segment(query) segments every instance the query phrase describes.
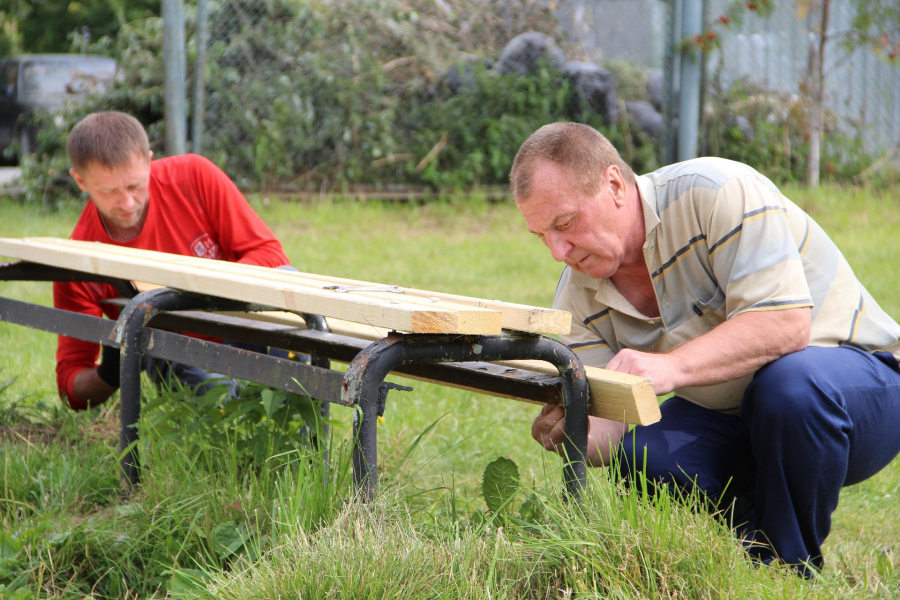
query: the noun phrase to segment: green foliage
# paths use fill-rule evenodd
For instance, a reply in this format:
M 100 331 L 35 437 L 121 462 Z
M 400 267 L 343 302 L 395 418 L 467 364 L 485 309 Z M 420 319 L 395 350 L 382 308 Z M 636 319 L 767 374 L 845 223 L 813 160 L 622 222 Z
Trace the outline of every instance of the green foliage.
M 20 44 L 20 50 L 29 53 L 70 52 L 72 41 L 77 38 L 86 39 L 115 35 L 124 24 L 145 17 L 150 13 L 159 14 L 160 0 L 87 0 L 50 2 L 39 0 L 0 0 L 0 22 L 10 22 L 15 30 L 15 37 Z M 0 45 L 0 56 L 3 49 Z
M 596 113 L 572 113 L 574 91 L 554 69 L 544 68 L 530 76 L 499 75 L 488 67 L 511 37 L 525 30 L 540 31 L 566 43 L 550 7 L 528 2 L 517 4 L 515 20 L 497 17 L 510 10 L 505 0 L 465 1 L 336 0 L 327 4 L 311 0 L 237 1 L 212 4 L 210 29 L 215 32 L 207 55 L 208 106 L 216 107 L 206 113 L 204 152 L 243 187 L 287 186 L 313 191 L 364 185 L 414 184 L 446 190 L 505 183 L 516 149 L 539 126 L 559 120 L 583 122 L 602 130 L 638 173 L 658 167 L 656 144 L 622 118 L 619 123 L 605 124 Z M 39 116 L 38 153 L 23 161 L 27 201 L 47 204 L 81 195 L 68 176 L 65 135 L 84 115 L 99 110 L 120 110 L 136 115 L 147 127 L 156 156 L 162 156 L 163 121 L 161 20 L 153 16 L 128 21 L 142 12 L 136 8 L 108 35 L 88 40 L 76 35 L 72 42 L 74 50 L 116 56 L 122 74 L 107 93 L 72 102 L 59 114 Z M 714 85 L 709 93 L 713 113 L 707 115 L 703 144 L 705 153 L 747 162 L 778 182 L 803 179 L 807 147 L 803 105 L 794 97 L 738 84 L 726 90 Z M 824 179 L 846 180 L 857 175 L 871 162 L 858 136 L 840 133 L 831 120 L 826 133 L 822 159 Z M 892 6 L 861 3 L 855 30 L 894 47 Z M 619 99 L 644 98 L 644 72 L 627 62 L 612 61 L 605 65 L 614 72 Z M 729 28 L 751 14 L 765 16 L 772 2 L 733 2 L 714 25 Z M 186 10 L 189 68 L 195 47 L 193 9 Z M 735 122 L 747 118 L 752 134 Z
M 703 152 L 708 155 L 732 159 L 752 166 L 777 183 L 805 181 L 808 154 L 807 108 L 798 96 L 768 90 L 742 82 L 738 82 L 725 89 L 715 84 L 711 90 L 702 136 Z M 849 134 L 840 129 L 833 114 L 826 114 L 824 142 L 821 159 L 823 181 L 849 181 L 872 163 L 872 158 L 863 146 L 862 136 Z
M 598 114 L 571 114 L 572 91 L 559 72 L 544 68 L 528 78 L 497 74 L 470 53 L 495 58 L 505 42 L 518 32 L 505 25 L 487 32 L 482 23 L 469 27 L 467 47 L 444 35 L 416 37 L 417 25 L 429 18 L 392 0 L 328 4 L 274 0 L 264 4 L 228 3 L 214 11 L 210 28 L 218 33 L 208 52 L 207 81 L 215 83 L 208 102 L 218 109 L 206 113 L 205 130 L 227 135 L 207 135 L 204 152 L 242 185 L 288 183 L 312 189 L 359 184 L 408 183 L 444 188 L 505 183 L 516 150 L 528 135 L 546 123 L 562 120 L 584 121 L 605 131 L 614 143 L 625 142 L 621 127 L 605 127 Z M 96 110 L 122 110 L 135 115 L 146 125 L 155 148 L 162 137 L 161 25 L 156 17 L 124 24 L 116 36 L 78 45 L 80 50 L 116 56 L 123 75 L 107 93 L 69 104 L 61 114 L 42 117 L 37 153 L 23 163 L 28 200 L 51 204 L 58 198 L 79 195 L 66 175 L 65 134 L 81 117 Z M 561 36 L 546 8 L 523 7 L 523 26 Z M 639 171 L 654 167 L 653 148 L 645 147 L 628 155 Z M 462 13 L 450 19 L 462 26 L 475 16 Z M 461 88 L 451 86 L 452 69 L 463 83 Z M 435 8 L 424 2 L 422 10 Z
M 865 47 L 869 48 L 879 56 L 896 64 L 900 64 L 900 5 L 894 0 L 854 0 L 856 12 L 850 31 L 846 32 L 841 42 L 849 50 Z
M 603 61 L 603 67 L 610 71 L 615 79 L 615 90 L 618 99 L 626 101 L 639 100 L 647 101 L 646 83 L 648 74 L 647 70 L 633 61 L 621 59 L 611 59 Z
M 103 443 L 81 441 L 104 413 L 67 414 L 59 421 L 45 425 L 56 432 L 52 443 L 36 441 L 32 431 L 21 427 L 16 430 L 33 438 L 20 443 L 6 435 L 0 439 L 0 466 L 4 479 L 0 504 L 0 587 L 0 599 L 43 587 L 62 597 L 144 597 L 169 592 L 176 597 L 201 584 L 208 572 L 247 568 L 269 549 L 286 528 L 311 533 L 333 520 L 350 495 L 350 468 L 346 442 L 329 441 L 314 448 L 301 440 L 287 453 L 256 463 L 252 451 L 238 441 L 242 430 L 249 438 L 254 430 L 249 405 L 260 406 L 260 396 L 231 399 L 246 416 L 233 419 L 234 433 L 229 442 L 210 435 L 210 418 L 201 410 L 178 410 L 182 405 L 200 400 L 175 393 L 164 395 L 174 410 L 164 411 L 168 427 L 156 428 L 162 407 L 148 404 L 141 425 L 142 489 L 126 503 L 120 503 L 115 434 Z M 270 397 L 264 420 L 278 421 L 284 408 Z M 53 566 L 46 566 L 43 558 L 53 555 Z M 293 429 L 281 419 L 282 432 Z M 65 434 L 67 420 L 75 431 Z
M 473 33 L 472 46 L 437 52 L 450 38 L 439 33 L 421 37 L 415 27 L 425 17 L 395 1 L 338 2 L 326 7 L 311 2 L 267 4 L 267 14 L 251 13 L 259 22 L 219 36 L 210 49 L 209 81 L 218 82 L 209 102 L 219 109 L 205 121 L 211 132 L 228 131 L 229 135 L 209 136 L 208 155 L 239 181 L 264 185 L 285 181 L 318 189 L 322 184 L 341 185 L 387 182 L 425 184 L 439 188 L 504 183 L 515 152 L 527 136 L 543 124 L 560 120 L 580 120 L 603 126 L 597 115 L 572 115 L 566 112 L 572 93 L 559 73 L 543 69 L 531 77 L 499 76 L 472 55 L 495 58 L 508 36 L 497 31 L 490 47 Z M 210 28 L 221 32 L 246 7 L 238 3 L 215 14 Z M 535 21 L 536 29 L 552 29 L 555 20 L 547 12 L 545 25 Z M 454 75 L 460 80 L 460 90 L 449 84 Z M 461 21 L 464 15 L 454 15 L 450 21 Z M 344 15 L 340 21 L 334 18 L 336 11 Z M 246 141 L 235 148 L 234 140 Z
M 305 396 L 265 388 L 257 384 L 246 384 L 234 398 L 230 384 L 223 383 L 214 387 L 202 396 L 196 396 L 193 390 L 183 387 L 161 393 L 147 404 L 148 424 L 159 438 L 162 445 L 175 444 L 184 452 L 191 455 L 206 451 L 239 465 L 251 465 L 261 469 L 270 457 L 277 456 L 289 460 L 298 452 L 311 450 L 310 439 L 323 427 L 319 414 L 319 404 Z

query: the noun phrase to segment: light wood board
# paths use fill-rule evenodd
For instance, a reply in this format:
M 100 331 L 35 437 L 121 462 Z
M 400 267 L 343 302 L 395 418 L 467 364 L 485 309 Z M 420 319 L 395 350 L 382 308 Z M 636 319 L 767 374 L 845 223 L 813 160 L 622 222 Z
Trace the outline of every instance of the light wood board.
M 387 300 L 354 294 L 342 294 L 319 288 L 268 280 L 244 273 L 229 273 L 206 267 L 215 261 L 203 261 L 202 268 L 184 264 L 181 256 L 147 251 L 152 258 L 137 257 L 107 250 L 99 243 L 77 248 L 31 239 L 14 239 L 0 238 L 0 254 L 24 260 L 95 274 L 129 280 L 138 280 L 191 292 L 206 294 L 298 312 L 311 313 L 399 331 L 425 333 L 495 335 L 501 332 L 501 314 L 497 311 L 439 301 L 424 305 L 403 300 Z M 234 264 L 217 261 L 222 265 Z
M 443 302 L 501 312 L 501 324 L 503 328 L 527 332 L 565 335 L 571 331 L 571 314 L 566 311 L 509 303 L 498 300 L 489 300 L 404 287 L 402 294 L 387 292 L 352 292 L 353 296 L 369 297 L 431 306 Z M 352 287 L 365 287 L 380 286 L 381 284 L 357 280 L 290 271 L 222 261 L 213 261 L 192 256 L 168 255 L 167 263 L 226 273 L 252 276 L 274 282 L 307 286 L 321 290 L 325 285 L 338 285 Z M 101 251 L 139 259 L 152 260 L 157 253 L 152 251 L 87 242 L 54 238 L 28 238 L 32 243 L 51 244 L 94 252 Z
M 365 339 L 379 339 L 391 330 L 419 333 L 450 333 L 492 335 L 500 333 L 501 324 L 507 328 L 546 333 L 568 333 L 572 316 L 566 312 L 405 288 L 404 294 L 357 292 L 343 294 L 323 289 L 323 285 L 371 286 L 377 284 L 169 254 L 94 243 L 48 238 L 12 239 L 0 238 L 0 254 L 28 261 L 129 280 L 147 281 L 151 284 L 218 296 L 299 312 L 325 315 L 333 332 Z M 659 409 L 650 382 L 646 379 L 586 366 L 592 395 L 591 415 L 629 423 L 648 424 L 659 420 Z M 302 318 L 286 313 L 240 313 L 241 316 L 286 324 L 304 325 Z M 510 361 L 508 366 L 552 374 L 556 372 L 553 367 L 540 361 Z
M 591 392 L 591 404 L 590 415 L 626 423 L 646 425 L 659 421 L 661 417 L 658 401 L 650 380 L 637 376 L 589 366 L 584 366 Z M 534 360 L 523 360 L 519 361 L 502 361 L 497 364 L 548 374 L 557 374 L 557 370 L 548 363 Z

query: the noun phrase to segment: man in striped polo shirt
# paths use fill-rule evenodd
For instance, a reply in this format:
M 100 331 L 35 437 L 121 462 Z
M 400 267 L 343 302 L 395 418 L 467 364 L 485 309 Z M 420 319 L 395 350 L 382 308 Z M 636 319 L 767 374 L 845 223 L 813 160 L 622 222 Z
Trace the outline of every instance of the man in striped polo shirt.
M 865 290 L 836 246 L 816 223 L 763 176 L 746 165 L 718 158 L 702 158 L 671 165 L 644 176 L 636 176 L 605 137 L 584 124 L 556 123 L 539 129 L 520 147 L 511 172 L 512 193 L 530 231 L 539 236 L 557 261 L 566 263 L 553 306 L 573 313 L 573 332 L 563 338 L 586 364 L 647 377 L 659 395 L 675 392 L 661 407 L 662 421 L 626 432 L 625 424 L 592 417 L 588 460 L 596 466 L 614 463 L 627 483 L 637 471 L 679 493 L 698 488 L 733 524 L 751 554 L 765 564 L 778 559 L 809 575 L 822 565 L 821 545 L 829 532 L 841 487 L 862 481 L 886 466 L 900 451 L 900 328 Z M 535 421 L 531 434 L 549 450 L 561 449 L 564 411 L 547 405 Z

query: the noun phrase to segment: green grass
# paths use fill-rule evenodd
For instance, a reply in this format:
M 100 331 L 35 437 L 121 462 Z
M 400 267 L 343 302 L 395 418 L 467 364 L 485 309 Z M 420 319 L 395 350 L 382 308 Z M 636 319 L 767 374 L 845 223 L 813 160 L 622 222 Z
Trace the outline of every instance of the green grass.
M 569 506 L 558 497 L 559 463 L 529 439 L 535 406 L 404 380 L 415 392 L 391 392 L 379 436 L 383 493 L 373 506 L 349 502 L 349 411 L 335 407 L 331 471 L 312 450 L 276 458 L 261 468 L 248 466 L 234 443 L 217 443 L 204 450 L 172 440 L 172 427 L 144 433 L 141 446 L 146 465 L 141 492 L 128 503 L 119 499 L 116 478 L 117 408 L 113 405 L 75 416 L 61 409 L 54 387 L 54 336 L 0 322 L 0 380 L 18 379 L 0 394 L 0 519 L 0 598 L 166 597 L 243 598 L 395 597 L 602 598 L 895 598 L 900 596 L 900 526 L 896 518 L 900 486 L 900 461 L 865 483 L 845 489 L 825 548 L 827 568 L 813 584 L 774 569 L 754 569 L 724 526 L 663 496 L 652 502 L 621 493 L 595 470 L 583 506 Z M 299 270 L 549 306 L 560 270 L 511 205 L 468 202 L 407 205 L 335 202 L 305 205 L 258 197 L 251 202 L 283 242 L 292 262 Z M 813 195 L 799 189 L 785 190 L 833 236 L 865 285 L 888 313 L 899 317 L 900 209 L 897 191 L 826 187 Z M 0 204 L 0 236 L 68 236 L 80 209 L 70 205 L 54 215 L 7 201 Z M 505 515 L 490 514 L 480 496 L 482 471 L 499 455 L 515 460 L 524 486 Z M 3 282 L 4 296 L 51 304 L 50 284 Z M 189 419 L 177 411 L 156 416 L 189 431 Z M 525 498 L 531 498 L 526 518 L 516 518 Z

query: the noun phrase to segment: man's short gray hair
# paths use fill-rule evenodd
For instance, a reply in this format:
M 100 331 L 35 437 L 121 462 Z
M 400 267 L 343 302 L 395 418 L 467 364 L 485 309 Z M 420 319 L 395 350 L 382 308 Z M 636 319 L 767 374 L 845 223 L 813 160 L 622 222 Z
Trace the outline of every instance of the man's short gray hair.
M 629 185 L 635 185 L 636 180 L 633 171 L 621 158 L 618 152 L 605 136 L 590 126 L 576 123 L 553 123 L 542 127 L 530 136 L 518 150 L 510 174 L 510 183 L 514 198 L 518 202 L 528 199 L 532 192 L 532 179 L 537 162 L 548 161 L 559 166 L 569 173 L 575 186 L 586 194 L 592 195 L 598 192 L 604 170 L 611 165 L 616 165 Z

